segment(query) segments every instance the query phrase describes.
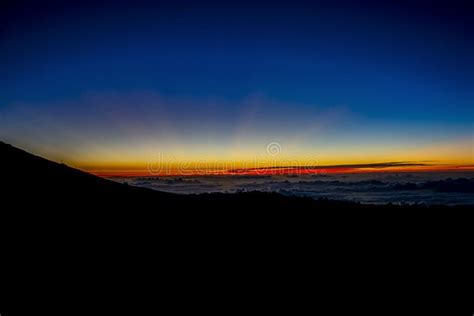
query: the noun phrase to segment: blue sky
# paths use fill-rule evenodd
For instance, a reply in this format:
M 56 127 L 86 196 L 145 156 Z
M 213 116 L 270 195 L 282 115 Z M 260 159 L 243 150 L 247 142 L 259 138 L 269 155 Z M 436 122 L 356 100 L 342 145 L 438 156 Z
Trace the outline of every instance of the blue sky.
M 249 132 L 238 141 L 244 146 L 254 139 L 271 139 L 271 133 L 281 138 L 299 133 L 298 128 L 332 112 L 343 113 L 327 137 L 328 141 L 345 144 L 350 136 L 359 133 L 361 142 L 365 137 L 375 147 L 418 140 L 425 144 L 432 135 L 450 141 L 472 139 L 474 112 L 474 51 L 472 9 L 467 1 L 290 1 L 284 2 L 132 1 L 7 1 L 1 14 L 0 53 L 0 119 L 3 123 L 0 131 L 7 140 L 42 149 L 46 155 L 53 144 L 62 144 L 59 150 L 88 149 L 64 135 L 73 134 L 87 138 L 92 145 L 97 137 L 116 144 L 132 139 L 123 134 L 110 135 L 117 125 L 125 126 L 129 132 L 137 125 L 128 121 L 127 113 L 140 122 L 136 104 L 146 98 L 146 111 L 150 116 L 142 119 L 166 123 L 177 131 L 185 131 L 179 137 L 180 142 L 198 145 L 214 142 L 216 147 L 230 141 L 233 132 L 240 129 L 247 115 L 253 116 Z M 39 126 L 38 115 L 59 126 L 54 130 L 42 125 L 40 135 L 24 126 Z M 96 119 L 114 107 L 114 120 Z M 157 130 L 142 128 L 144 139 Z M 162 133 L 156 137 L 178 142 L 169 135 Z M 71 127 L 63 134 L 56 132 L 65 126 Z M 251 100 L 260 100 L 254 109 Z M 103 100 L 102 106 L 97 105 L 96 98 Z M 87 133 L 91 126 L 95 137 Z M 382 139 L 374 140 L 374 135 L 381 135 Z M 309 139 L 304 147 L 312 147 Z M 129 102 L 116 102 L 118 98 Z

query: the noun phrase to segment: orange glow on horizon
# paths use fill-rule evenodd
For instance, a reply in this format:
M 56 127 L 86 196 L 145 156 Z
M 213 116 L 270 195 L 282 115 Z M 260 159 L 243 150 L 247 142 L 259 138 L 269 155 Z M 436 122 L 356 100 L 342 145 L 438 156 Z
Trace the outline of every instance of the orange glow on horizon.
M 177 170 L 169 170 L 165 173 L 154 173 L 147 170 L 91 170 L 85 171 L 101 177 L 132 177 L 177 176 L 181 177 L 192 176 L 214 176 L 218 175 L 225 176 L 253 175 L 257 176 L 280 175 L 312 175 L 339 174 L 391 173 L 438 172 L 474 172 L 474 165 L 440 165 L 436 166 L 419 166 L 395 167 L 373 168 L 360 168 L 336 167 L 326 168 L 292 168 L 260 169 L 230 170 L 188 170 L 184 172 Z

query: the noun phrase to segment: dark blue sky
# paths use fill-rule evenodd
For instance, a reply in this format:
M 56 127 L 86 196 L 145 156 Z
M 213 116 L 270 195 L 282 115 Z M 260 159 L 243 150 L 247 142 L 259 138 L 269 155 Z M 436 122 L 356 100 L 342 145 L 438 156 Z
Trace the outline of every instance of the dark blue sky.
M 378 123 L 387 121 L 399 126 L 415 124 L 437 128 L 436 133 L 456 133 L 457 125 L 465 137 L 472 136 L 474 93 L 474 25 L 471 1 L 304 1 L 268 2 L 224 1 L 217 2 L 195 1 L 146 2 L 142 1 L 7 1 L 3 3 L 0 18 L 0 108 L 9 127 L 5 133 L 11 138 L 20 139 L 21 132 L 14 128 L 34 124 L 16 113 L 20 104 L 57 119 L 58 106 L 67 121 L 69 112 L 75 117 L 83 105 L 87 115 L 96 116 L 98 110 L 83 100 L 89 96 L 109 94 L 122 95 L 153 93 L 172 105 L 163 105 L 171 116 L 184 112 L 188 115 L 187 126 L 196 126 L 212 111 L 214 121 L 205 121 L 209 129 L 232 124 L 235 115 L 241 111 L 246 99 L 256 96 L 271 100 L 270 104 L 284 104 L 274 119 L 283 121 L 290 110 L 297 118 L 315 114 L 315 106 L 320 112 L 341 106 L 363 122 Z M 173 107 L 173 100 L 189 100 L 188 105 Z M 136 105 L 131 102 L 119 106 L 125 112 Z M 272 105 L 263 105 L 265 111 L 272 112 Z M 93 123 L 96 133 L 102 127 Z M 183 122 L 176 119 L 178 129 Z

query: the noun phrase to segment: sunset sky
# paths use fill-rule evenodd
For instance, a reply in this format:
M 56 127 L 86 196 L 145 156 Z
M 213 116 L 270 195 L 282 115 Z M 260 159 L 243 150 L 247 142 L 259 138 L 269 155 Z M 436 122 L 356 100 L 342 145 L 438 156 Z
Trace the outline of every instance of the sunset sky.
M 346 172 L 400 170 L 474 170 L 474 14 L 468 1 L 337 1 L 288 1 L 284 2 L 208 1 L 109 1 L 7 1 L 0 6 L 0 139 L 50 159 L 102 175 L 165 173 L 211 171 L 254 172 L 263 168 L 300 166 L 319 167 L 329 172 Z

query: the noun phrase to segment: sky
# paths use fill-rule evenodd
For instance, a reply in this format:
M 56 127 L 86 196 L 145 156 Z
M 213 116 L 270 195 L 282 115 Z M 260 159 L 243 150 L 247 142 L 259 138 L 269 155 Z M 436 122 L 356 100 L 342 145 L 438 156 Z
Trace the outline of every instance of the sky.
M 20 1 L 0 3 L 0 139 L 50 159 L 98 174 L 141 174 L 199 170 L 241 170 L 291 166 L 326 166 L 328 170 L 339 170 L 334 166 L 350 165 L 359 170 L 374 170 L 373 163 L 385 170 L 471 168 L 474 164 L 474 35 L 473 5 L 468 1 L 170 1 Z

